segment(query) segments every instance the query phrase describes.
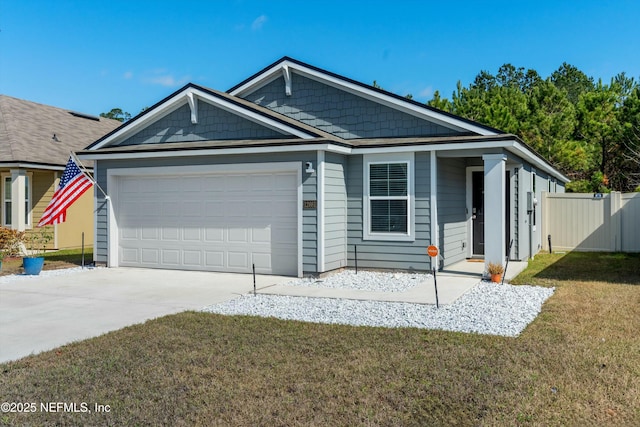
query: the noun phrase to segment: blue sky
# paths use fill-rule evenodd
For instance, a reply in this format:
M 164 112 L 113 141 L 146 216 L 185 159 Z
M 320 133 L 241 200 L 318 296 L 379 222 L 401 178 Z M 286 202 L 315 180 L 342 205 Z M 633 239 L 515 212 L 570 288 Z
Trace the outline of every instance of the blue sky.
M 96 115 L 116 107 L 135 115 L 190 82 L 224 91 L 285 55 L 368 84 L 376 80 L 384 89 L 426 102 L 436 89 L 449 98 L 459 80 L 466 87 L 482 69 L 495 74 L 503 63 L 536 70 L 545 78 L 567 61 L 592 77 L 608 82 L 619 71 L 640 79 L 640 1 L 592 1 L 456 1 L 268 1 L 246 0 L 214 1 L 135 1 L 0 0 L 0 93 L 24 99 Z

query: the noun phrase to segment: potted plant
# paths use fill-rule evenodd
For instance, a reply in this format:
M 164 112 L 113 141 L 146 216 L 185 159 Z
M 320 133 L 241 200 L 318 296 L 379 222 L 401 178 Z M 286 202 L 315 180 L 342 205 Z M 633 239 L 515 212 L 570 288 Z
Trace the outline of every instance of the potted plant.
M 491 281 L 495 283 L 500 283 L 502 280 L 502 275 L 504 272 L 504 267 L 500 264 L 490 262 L 487 267 L 487 271 L 491 278 Z
M 25 274 L 30 275 L 39 275 L 44 265 L 44 259 L 43 255 L 49 242 L 53 239 L 53 233 L 46 228 L 41 228 L 29 234 L 26 239 L 28 248 L 28 253 L 23 259 L 23 265 Z
M 20 254 L 21 250 L 21 245 L 24 240 L 24 232 L 22 232 L 3 227 L 0 227 L 0 272 L 2 269 L 2 262 L 5 257 L 15 256 Z

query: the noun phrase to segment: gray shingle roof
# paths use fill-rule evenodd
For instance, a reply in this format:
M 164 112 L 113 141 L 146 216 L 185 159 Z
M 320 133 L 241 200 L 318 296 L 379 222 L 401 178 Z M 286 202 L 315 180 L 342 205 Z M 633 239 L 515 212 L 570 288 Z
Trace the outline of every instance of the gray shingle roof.
M 103 118 L 96 120 L 89 118 L 85 118 L 83 114 L 73 113 L 68 110 L 2 95 L 0 95 L 0 166 L 4 163 L 32 163 L 56 166 L 64 166 L 68 160 L 70 151 L 81 150 L 97 139 L 121 125 L 119 121 Z

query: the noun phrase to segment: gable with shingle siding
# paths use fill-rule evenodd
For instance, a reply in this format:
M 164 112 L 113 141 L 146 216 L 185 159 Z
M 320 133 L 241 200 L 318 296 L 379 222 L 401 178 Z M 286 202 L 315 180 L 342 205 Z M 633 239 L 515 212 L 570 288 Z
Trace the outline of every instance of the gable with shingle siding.
M 345 139 L 394 137 L 433 136 L 452 136 L 460 133 L 449 128 L 403 112 L 304 76 L 292 71 L 292 95 L 286 96 L 284 77 L 279 77 L 251 93 L 245 95 L 245 99 L 326 132 Z
M 190 142 L 212 140 L 270 139 L 275 138 L 282 138 L 284 134 L 214 106 L 202 100 L 198 100 L 198 123 L 194 124 L 191 121 L 191 110 L 186 103 L 174 111 L 158 120 L 134 135 L 115 145 L 122 146 L 171 142 Z

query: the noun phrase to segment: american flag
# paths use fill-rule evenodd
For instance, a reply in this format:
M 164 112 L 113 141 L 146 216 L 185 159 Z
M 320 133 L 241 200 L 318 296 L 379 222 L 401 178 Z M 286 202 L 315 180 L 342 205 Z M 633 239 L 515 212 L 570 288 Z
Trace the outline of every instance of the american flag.
M 53 225 L 61 223 L 66 220 L 66 209 L 70 206 L 85 192 L 93 185 L 93 181 L 83 173 L 73 159 L 73 157 L 70 157 L 62 176 L 58 187 L 38 224 L 39 227 L 47 225 Z

